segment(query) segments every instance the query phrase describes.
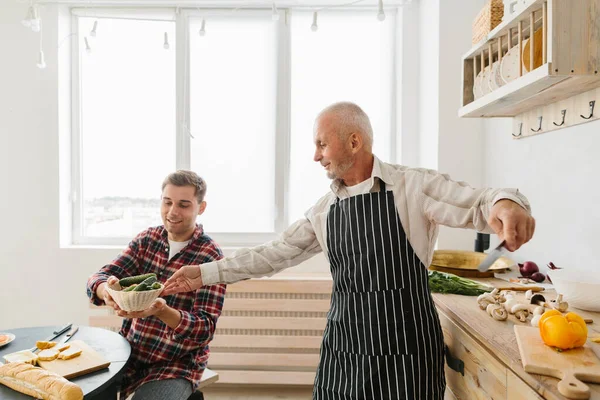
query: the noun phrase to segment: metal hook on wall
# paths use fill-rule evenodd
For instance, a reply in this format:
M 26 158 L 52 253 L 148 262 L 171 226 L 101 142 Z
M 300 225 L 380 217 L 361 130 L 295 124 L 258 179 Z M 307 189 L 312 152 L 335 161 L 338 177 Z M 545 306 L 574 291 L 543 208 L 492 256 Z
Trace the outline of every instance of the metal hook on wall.
M 514 137 L 520 137 L 522 134 L 522 129 L 523 123 L 521 123 L 523 122 L 519 123 L 519 131 L 518 135 L 515 135 L 513 132 L 512 135 Z
M 565 123 L 566 109 L 562 109 L 564 110 L 561 110 L 562 120 L 560 124 L 558 124 L 555 122 L 552 123 L 556 126 L 561 126 Z
M 529 128 L 534 132 L 538 132 L 542 130 L 542 121 L 543 117 L 542 116 L 538 117 L 539 125 L 539 126 L 537 130 L 534 130 L 533 128 Z
M 595 104 L 595 100 L 593 100 L 589 102 L 590 115 L 587 117 L 583 116 L 585 115 L 580 115 L 582 118 L 587 119 L 591 119 L 593 116 L 594 108 Z

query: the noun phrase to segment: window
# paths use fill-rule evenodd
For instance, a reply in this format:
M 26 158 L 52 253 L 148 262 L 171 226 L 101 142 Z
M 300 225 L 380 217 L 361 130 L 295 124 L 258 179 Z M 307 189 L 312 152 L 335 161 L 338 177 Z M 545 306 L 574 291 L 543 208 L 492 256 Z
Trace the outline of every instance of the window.
M 73 75 L 74 111 L 72 188 L 73 192 L 73 242 L 79 244 L 123 244 L 148 226 L 161 224 L 159 212 L 160 186 L 163 178 L 177 168 L 193 169 L 207 180 L 207 210 L 198 220 L 223 247 L 258 244 L 274 238 L 329 190 L 330 183 L 321 167 L 314 161 L 313 120 L 322 108 L 336 101 L 349 100 L 361 105 L 371 118 L 375 137 L 374 151 L 382 159 L 394 162 L 395 50 L 396 15 L 387 11 L 385 23 L 377 21 L 372 10 L 328 10 L 319 13 L 319 30 L 311 32 L 312 13 L 290 9 L 287 16 L 274 23 L 269 10 L 216 10 L 211 14 L 207 10 L 165 11 L 155 13 L 100 9 L 92 11 L 74 9 L 73 26 L 80 32 L 90 32 L 98 20 L 97 37 L 79 35 L 79 44 L 73 51 L 76 67 Z M 206 34 L 198 35 L 204 25 Z
M 156 38 L 160 45 L 165 31 L 171 37 L 171 46 L 175 45 L 175 26 L 173 22 L 108 19 L 102 19 L 97 39 L 87 36 L 90 51 L 86 51 L 85 36 L 79 36 L 80 43 L 79 96 L 80 115 L 79 126 L 80 153 L 78 158 L 81 166 L 78 184 L 81 200 L 75 203 L 75 240 L 89 239 L 91 243 L 104 243 L 111 238 L 124 237 L 130 238 L 149 226 L 160 224 L 159 205 L 161 179 L 175 168 L 176 95 L 175 86 L 175 52 L 167 51 L 147 38 Z M 95 19 L 79 18 L 79 29 L 85 32 L 92 31 Z
M 319 13 L 319 26 L 317 34 L 306 28 L 311 25 L 312 13 L 298 12 L 293 14 L 291 28 L 291 118 L 290 189 L 289 202 L 292 221 L 302 217 L 307 209 L 329 191 L 330 181 L 319 164 L 313 161 L 314 145 L 312 140 L 314 119 L 320 110 L 337 101 L 352 101 L 361 106 L 370 117 L 374 133 L 374 153 L 384 160 L 391 160 L 391 122 L 393 87 L 393 59 L 394 15 L 388 16 L 385 23 L 381 23 L 374 18 L 372 12 L 331 11 Z
M 222 233 L 245 232 L 270 233 L 275 231 L 275 198 L 274 194 L 275 164 L 276 78 L 277 74 L 276 33 L 277 25 L 272 22 L 270 14 L 260 13 L 241 19 L 211 18 L 208 26 L 209 34 L 202 36 L 195 34 L 201 29 L 202 19 L 191 19 L 190 24 L 190 124 L 193 137 L 191 141 L 191 168 L 207 180 L 207 212 L 202 218 L 204 224 L 214 232 Z

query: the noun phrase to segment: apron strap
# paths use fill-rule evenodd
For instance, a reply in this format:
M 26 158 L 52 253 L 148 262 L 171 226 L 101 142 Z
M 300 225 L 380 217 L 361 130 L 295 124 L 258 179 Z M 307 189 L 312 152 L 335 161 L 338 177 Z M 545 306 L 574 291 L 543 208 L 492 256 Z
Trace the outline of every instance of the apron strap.
M 379 179 L 380 191 L 381 193 L 385 193 L 386 190 L 385 183 L 381 178 L 377 178 Z

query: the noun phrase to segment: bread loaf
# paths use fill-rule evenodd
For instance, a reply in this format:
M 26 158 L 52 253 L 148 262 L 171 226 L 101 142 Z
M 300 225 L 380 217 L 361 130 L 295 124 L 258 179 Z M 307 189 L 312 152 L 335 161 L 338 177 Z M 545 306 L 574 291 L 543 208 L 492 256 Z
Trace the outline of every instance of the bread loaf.
M 50 400 L 83 400 L 83 391 L 79 386 L 52 372 L 25 363 L 17 362 L 13 362 L 4 365 L 0 365 L 0 383 L 9 387 L 19 392 L 32 396 L 37 399 Z

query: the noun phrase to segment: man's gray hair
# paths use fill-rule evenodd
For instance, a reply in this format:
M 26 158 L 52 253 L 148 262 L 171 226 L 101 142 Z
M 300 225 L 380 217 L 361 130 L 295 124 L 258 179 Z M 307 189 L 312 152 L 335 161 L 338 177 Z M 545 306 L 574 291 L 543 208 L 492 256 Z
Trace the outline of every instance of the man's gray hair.
M 318 115 L 315 121 L 317 121 L 324 115 L 329 114 L 333 114 L 338 117 L 340 124 L 338 135 L 343 139 L 347 138 L 350 134 L 358 131 L 362 134 L 365 144 L 368 148 L 372 148 L 373 142 L 373 132 L 369 117 L 367 115 L 359 106 L 351 102 L 337 102 L 323 109 Z
M 187 186 L 191 186 L 195 188 L 195 197 L 197 198 L 198 204 L 202 202 L 206 193 L 207 187 L 205 180 L 195 173 L 195 172 L 187 170 L 177 170 L 177 171 L 168 175 L 165 179 L 162 184 L 162 190 L 169 184 L 180 187 Z

